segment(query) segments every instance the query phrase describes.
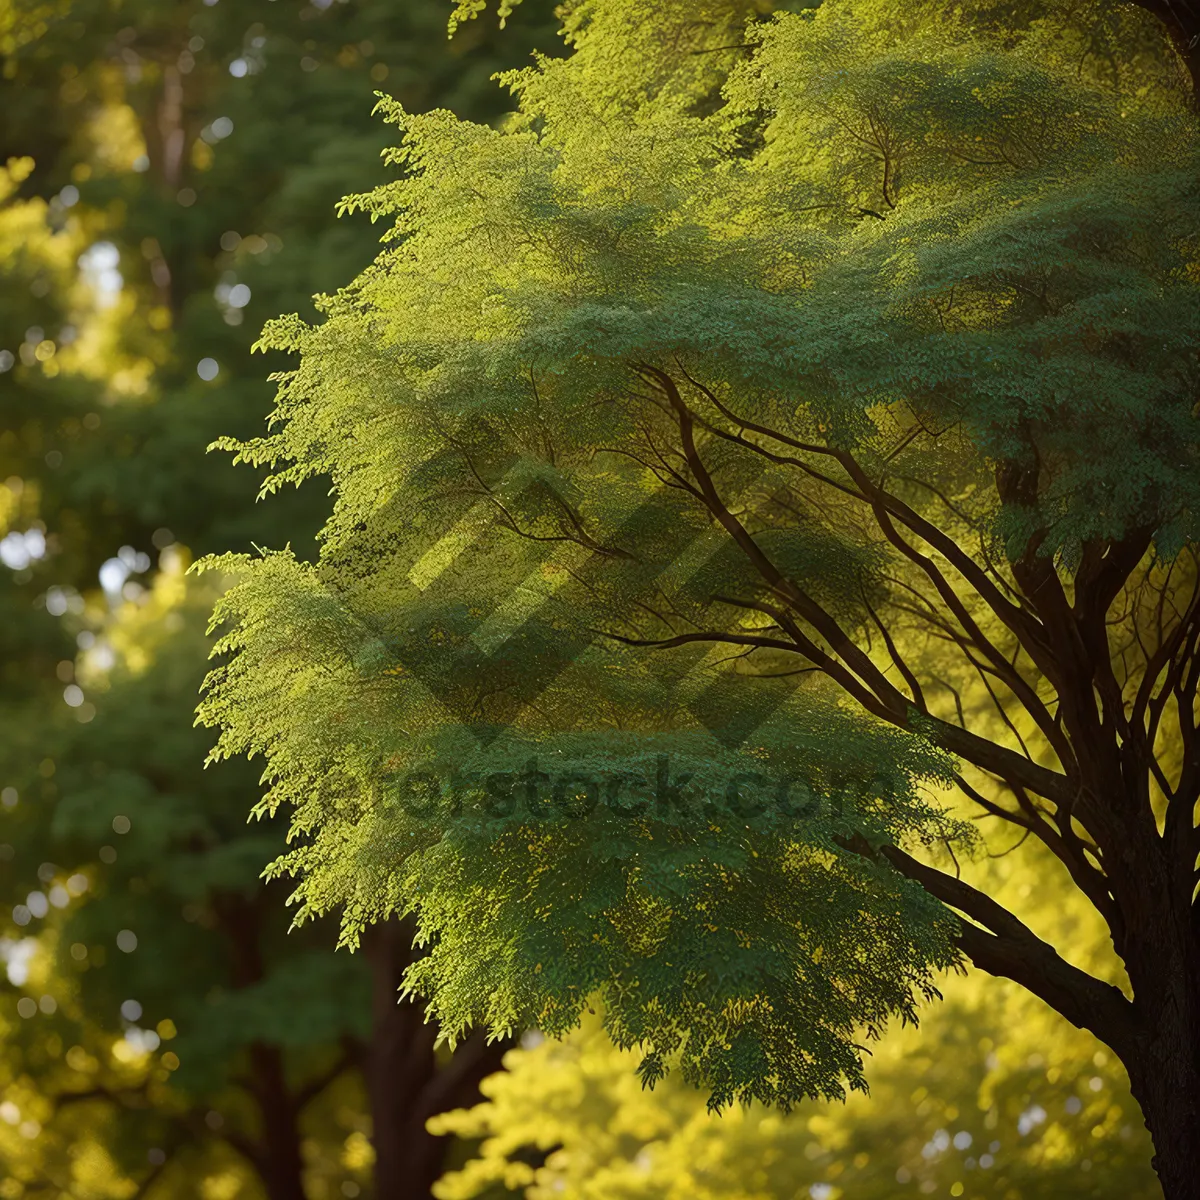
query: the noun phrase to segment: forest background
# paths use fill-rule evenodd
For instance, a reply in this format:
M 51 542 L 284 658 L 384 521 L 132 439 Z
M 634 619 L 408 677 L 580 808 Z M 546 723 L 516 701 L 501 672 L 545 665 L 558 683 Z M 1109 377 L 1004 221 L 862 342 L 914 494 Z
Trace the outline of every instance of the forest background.
M 286 543 L 307 557 L 326 505 L 319 486 L 253 503 L 258 479 L 203 450 L 218 435 L 254 436 L 271 406 L 273 361 L 249 353 L 264 321 L 284 311 L 313 315 L 310 296 L 345 283 L 374 257 L 379 236 L 365 216 L 335 219 L 337 200 L 387 178 L 378 154 L 394 139 L 371 111 L 380 90 L 417 112 L 441 106 L 474 120 L 499 120 L 510 99 L 489 77 L 526 61 L 531 50 L 561 53 L 550 4 L 527 0 L 500 29 L 493 14 L 465 22 L 448 40 L 446 0 L 212 0 L 0 0 L 0 957 L 0 1198 L 267 1197 L 720 1197 L 1155 1197 L 1148 1140 L 1122 1071 L 1101 1046 L 1016 988 L 968 975 L 944 980 L 945 1001 L 924 1013 L 921 1031 L 892 1031 L 869 1062 L 870 1096 L 781 1115 L 751 1109 L 710 1116 L 702 1097 L 671 1076 L 650 1093 L 594 1024 L 560 1044 L 526 1031 L 517 1047 L 471 1039 L 450 1056 L 395 989 L 411 952 L 405 927 L 377 929 L 359 955 L 335 951 L 332 925 L 287 934 L 286 888 L 260 882 L 260 869 L 282 849 L 283 827 L 244 821 L 259 789 L 253 764 L 202 765 L 211 737 L 191 724 L 207 654 L 205 623 L 219 582 L 184 575 L 195 556 Z M 989 892 L 1039 906 L 1045 931 L 1104 948 L 1104 933 L 1033 858 L 998 855 L 966 867 Z

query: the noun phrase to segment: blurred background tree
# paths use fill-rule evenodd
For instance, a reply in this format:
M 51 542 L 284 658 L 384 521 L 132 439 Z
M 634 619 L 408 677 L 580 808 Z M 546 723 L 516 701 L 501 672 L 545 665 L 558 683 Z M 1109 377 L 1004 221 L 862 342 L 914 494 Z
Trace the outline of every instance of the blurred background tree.
M 190 726 L 208 649 L 203 629 L 213 592 L 183 577 L 191 555 L 285 540 L 306 554 L 319 525 L 320 495 L 291 495 L 254 507 L 255 478 L 203 449 L 228 428 L 254 432 L 271 406 L 270 362 L 249 359 L 262 320 L 350 277 L 376 253 L 378 234 L 365 220 L 332 220 L 339 198 L 376 182 L 387 131 L 371 114 L 379 90 L 418 108 L 445 106 L 489 120 L 509 103 L 488 77 L 556 44 L 548 4 L 532 5 L 503 32 L 477 21 L 447 41 L 445 0 L 408 3 L 122 2 L 0 0 L 0 258 L 0 717 L 0 883 L 5 915 L 0 947 L 7 969 L 0 1107 L 0 1195 L 272 1197 L 426 1196 L 449 1144 L 424 1132 L 426 1117 L 465 1101 L 505 1048 L 470 1042 L 450 1061 L 414 1006 L 396 1004 L 396 988 L 410 949 L 402 928 L 380 930 L 367 956 L 334 955 L 331 928 L 287 936 L 286 891 L 262 885 L 258 873 L 282 849 L 282 829 L 244 823 L 258 783 L 254 769 L 201 770 L 208 739 Z

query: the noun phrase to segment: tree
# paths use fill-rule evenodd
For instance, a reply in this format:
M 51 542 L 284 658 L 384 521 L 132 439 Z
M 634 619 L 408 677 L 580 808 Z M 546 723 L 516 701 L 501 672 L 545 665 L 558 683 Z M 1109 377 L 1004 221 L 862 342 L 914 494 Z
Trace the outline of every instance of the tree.
M 481 25 L 447 43 L 443 5 L 321 4 L 270 10 L 247 4 L 0 3 L 0 162 L 13 155 L 0 210 L 0 536 L 10 536 L 0 588 L 5 734 L 0 747 L 0 784 L 7 790 L 0 881 L 13 916 L 4 945 L 20 948 L 5 999 L 16 1027 L 4 1060 L 14 1100 L 43 1123 L 35 1148 L 14 1132 L 4 1148 L 4 1175 L 31 1190 L 51 1177 L 86 1188 L 196 1195 L 209 1185 L 290 1197 L 363 1184 L 381 1197 L 426 1196 L 449 1145 L 422 1128 L 437 1106 L 469 1102 L 478 1076 L 496 1068 L 504 1046 L 475 1042 L 454 1062 L 437 1050 L 419 1004 L 395 1005 L 401 963 L 383 953 L 370 963 L 332 955 L 319 930 L 288 938 L 282 888 L 257 881 L 260 865 L 284 847 L 282 829 L 244 821 L 257 778 L 251 769 L 203 773 L 207 733 L 187 730 L 207 651 L 203 629 L 212 591 L 182 582 L 174 566 L 188 555 L 288 538 L 304 554 L 322 507 L 304 493 L 248 512 L 253 483 L 201 451 L 220 430 L 254 430 L 271 394 L 247 359 L 257 314 L 295 305 L 370 261 L 378 239 L 367 223 L 332 222 L 333 206 L 347 185 L 369 187 L 386 136 L 369 113 L 381 87 L 415 104 L 447 103 L 482 120 L 504 107 L 486 78 L 521 60 L 546 23 L 533 5 L 504 40 Z M 60 892 L 72 877 L 90 885 L 63 910 L 26 899 Z M 382 1118 L 374 1169 L 364 1137 L 368 1093 Z M 141 948 L 126 954 L 116 940 L 127 929 Z M 408 1119 L 407 1141 L 386 1124 Z M 170 1041 L 156 1031 L 164 1019 L 178 1034 Z M 129 1029 L 126 1000 L 143 1012 Z
M 298 875 L 304 916 L 342 907 L 345 939 L 391 911 L 414 911 L 433 950 L 408 973 L 452 1038 L 472 1023 L 565 1032 L 599 988 L 614 1041 L 644 1049 L 640 1071 L 653 1083 L 671 1057 L 721 1105 L 740 1098 L 787 1105 L 863 1085 L 859 1041 L 894 1015 L 910 1020 L 941 969 L 961 961 L 1018 983 L 1111 1048 L 1127 1069 L 1170 1200 L 1200 1187 L 1200 954 L 1196 925 L 1200 592 L 1196 540 L 1196 127 L 1179 61 L 1161 24 L 1137 9 L 842 3 L 745 25 L 746 6 L 597 0 L 567 10 L 571 58 L 507 76 L 521 112 L 502 132 L 385 106 L 404 129 L 403 178 L 349 202 L 393 223 L 394 245 L 348 288 L 321 300 L 322 321 L 277 320 L 261 344 L 292 353 L 268 437 L 225 445 L 272 472 L 265 489 L 328 474 L 338 496 L 315 565 L 282 552 L 214 563 L 243 575 L 215 612 L 225 631 L 201 718 L 223 730 L 217 755 L 263 754 L 271 783 L 261 810 L 289 804 L 300 845 L 275 868 Z M 1126 977 L 1115 984 L 1087 972 L 951 866 L 977 839 L 928 792 L 952 783 L 995 825 L 1042 843 L 1105 922 Z M 980 733 L 981 702 L 1005 728 Z

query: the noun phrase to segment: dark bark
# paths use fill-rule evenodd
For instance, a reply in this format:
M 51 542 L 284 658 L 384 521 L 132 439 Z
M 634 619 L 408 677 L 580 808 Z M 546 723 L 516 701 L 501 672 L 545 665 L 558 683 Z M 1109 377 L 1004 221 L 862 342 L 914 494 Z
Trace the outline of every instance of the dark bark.
M 1129 1045 L 1115 1047 L 1129 1074 L 1132 1091 L 1140 1106 L 1155 1147 L 1154 1166 L 1168 1200 L 1200 1200 L 1200 949 L 1191 927 L 1191 905 L 1166 910 L 1141 926 L 1137 945 L 1126 952 L 1126 965 L 1137 1000 L 1138 1026 Z
M 398 997 L 403 973 L 414 957 L 412 922 L 390 921 L 370 929 L 364 938 L 364 949 L 372 964 L 374 981 L 372 1038 L 363 1063 L 372 1111 L 376 1200 L 430 1200 L 432 1186 L 444 1171 L 448 1139 L 431 1135 L 425 1128 L 426 1121 L 438 1113 L 478 1102 L 481 1079 L 501 1069 L 501 1058 L 511 1042 L 489 1044 L 478 1032 L 461 1044 L 450 1061 L 440 1061 L 434 1047 L 436 1032 L 420 1003 Z
M 254 1139 L 231 1132 L 226 1139 L 251 1162 L 261 1179 L 270 1200 L 305 1200 L 299 1117 L 301 1106 L 288 1083 L 283 1050 L 277 1046 L 255 1041 L 248 1049 L 250 1074 L 243 1084 L 254 1100 L 259 1116 L 260 1135 Z M 269 893 L 262 888 L 249 898 L 231 893 L 213 897 L 213 908 L 230 944 L 230 981 L 235 988 L 244 988 L 262 981 L 265 971 L 260 942 L 262 909 Z
M 253 1091 L 260 1112 L 261 1134 L 257 1150 L 258 1168 L 270 1200 L 306 1200 L 303 1184 L 303 1166 L 297 1109 L 285 1079 L 283 1057 L 279 1047 L 256 1044 L 250 1048 L 250 1062 L 253 1075 Z
M 1184 1021 L 1176 1011 L 1160 1018 L 1156 1025 L 1141 1037 L 1135 1050 L 1121 1057 L 1129 1075 L 1133 1094 L 1141 1108 L 1155 1147 L 1153 1165 L 1162 1185 L 1166 1200 L 1197 1200 L 1200 1196 L 1200 1062 L 1197 1051 L 1199 1030 L 1194 1019 Z

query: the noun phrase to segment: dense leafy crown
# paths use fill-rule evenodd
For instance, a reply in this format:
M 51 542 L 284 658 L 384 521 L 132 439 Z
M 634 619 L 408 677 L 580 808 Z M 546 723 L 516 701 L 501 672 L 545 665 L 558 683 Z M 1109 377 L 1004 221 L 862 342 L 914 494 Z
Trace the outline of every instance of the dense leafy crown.
M 880 612 L 909 600 L 921 565 L 867 521 L 855 494 L 879 478 L 986 561 L 1036 548 L 1069 572 L 1086 543 L 1150 526 L 1165 557 L 1195 538 L 1200 483 L 1193 404 L 1200 297 L 1194 277 L 1197 159 L 1194 127 L 1172 87 L 1170 54 L 1138 14 L 1029 12 L 846 0 L 772 17 L 732 0 L 595 0 L 569 7 L 570 56 L 506 76 L 520 111 L 500 130 L 379 104 L 403 130 L 399 180 L 345 203 L 391 223 L 387 250 L 348 289 L 322 299 L 323 322 L 274 321 L 261 345 L 300 355 L 283 376 L 270 436 L 226 447 L 273 470 L 264 490 L 327 474 L 337 498 L 316 566 L 282 552 L 218 563 L 241 577 L 216 610 L 225 633 L 200 718 L 223 729 L 217 755 L 264 754 L 267 809 L 290 805 L 297 848 L 274 869 L 298 875 L 301 917 L 344 905 L 346 939 L 388 910 L 416 909 L 432 949 L 410 976 L 452 1037 L 470 1022 L 568 1029 L 598 989 L 616 1041 L 642 1047 L 651 1081 L 674 1059 L 721 1104 L 739 1096 L 783 1103 L 862 1084 L 857 1030 L 911 1015 L 937 970 L 955 961 L 953 919 L 923 892 L 859 846 L 966 839 L 931 796 L 956 770 L 937 720 L 882 723 L 828 683 L 839 659 L 861 666 Z M 1117 49 L 1111 76 L 1090 57 L 1097 40 Z M 1035 446 L 1043 486 L 1022 489 Z M 825 676 L 795 670 L 797 644 Z M 689 635 L 719 629 L 735 647 Z M 430 776 L 459 780 L 437 796 Z

